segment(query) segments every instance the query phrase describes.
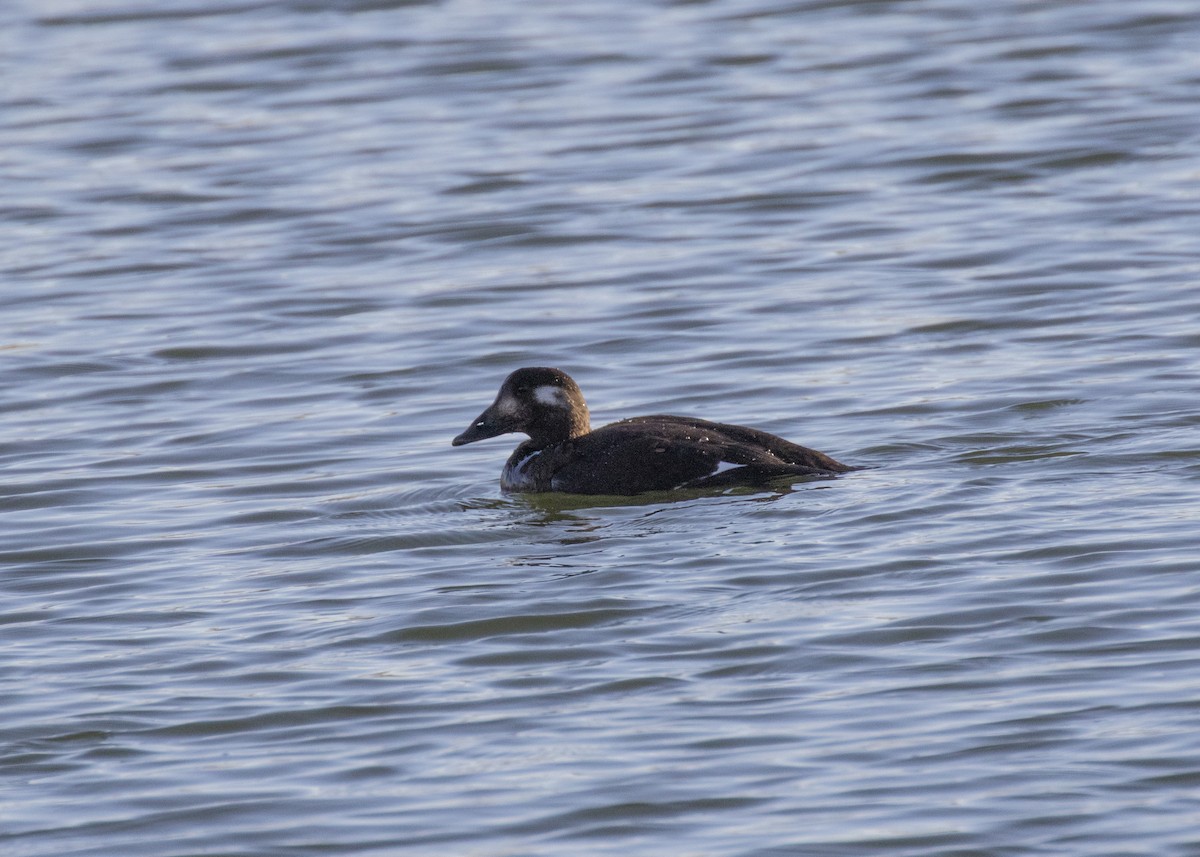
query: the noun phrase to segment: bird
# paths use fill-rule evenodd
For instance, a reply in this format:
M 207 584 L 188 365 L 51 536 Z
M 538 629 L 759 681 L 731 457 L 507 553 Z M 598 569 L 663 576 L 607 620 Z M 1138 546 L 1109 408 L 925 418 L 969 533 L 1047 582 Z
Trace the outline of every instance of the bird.
M 456 447 L 513 432 L 529 435 L 510 456 L 501 472 L 500 487 L 506 493 L 560 492 L 570 494 L 626 496 L 684 489 L 723 489 L 738 486 L 762 486 L 816 478 L 826 479 L 860 468 L 841 463 L 830 456 L 758 429 L 683 416 L 653 415 L 626 419 L 592 430 L 587 403 L 577 383 L 568 374 L 554 367 L 527 367 L 514 370 L 504 380 L 494 401 L 451 444 Z

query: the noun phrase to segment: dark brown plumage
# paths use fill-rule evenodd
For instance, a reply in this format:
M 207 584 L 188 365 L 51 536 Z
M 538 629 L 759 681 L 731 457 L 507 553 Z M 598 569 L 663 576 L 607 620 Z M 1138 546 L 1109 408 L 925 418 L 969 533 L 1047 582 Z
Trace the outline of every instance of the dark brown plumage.
M 508 491 L 622 495 L 687 488 L 699 489 L 775 483 L 788 478 L 827 478 L 855 469 L 824 454 L 757 429 L 680 416 L 656 415 L 626 419 L 592 431 L 586 403 L 576 383 L 559 369 L 527 368 L 514 371 L 505 379 L 495 401 L 452 443 L 457 446 L 510 432 L 525 432 L 531 438 L 516 447 L 501 475 L 502 488 Z

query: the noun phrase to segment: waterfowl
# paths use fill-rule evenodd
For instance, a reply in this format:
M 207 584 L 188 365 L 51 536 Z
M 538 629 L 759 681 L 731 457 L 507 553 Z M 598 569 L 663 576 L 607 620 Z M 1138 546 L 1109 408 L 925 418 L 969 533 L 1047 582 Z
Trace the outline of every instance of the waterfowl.
M 602 495 L 633 495 L 655 491 L 767 485 L 789 479 L 828 478 L 857 468 L 840 463 L 829 456 L 761 430 L 682 416 L 657 415 L 629 418 L 592 431 L 588 408 L 579 386 L 569 375 L 555 368 L 535 367 L 514 370 L 504 381 L 495 400 L 451 444 L 459 446 L 512 432 L 522 432 L 530 437 L 516 448 L 501 471 L 501 488 L 508 492 L 555 492 Z

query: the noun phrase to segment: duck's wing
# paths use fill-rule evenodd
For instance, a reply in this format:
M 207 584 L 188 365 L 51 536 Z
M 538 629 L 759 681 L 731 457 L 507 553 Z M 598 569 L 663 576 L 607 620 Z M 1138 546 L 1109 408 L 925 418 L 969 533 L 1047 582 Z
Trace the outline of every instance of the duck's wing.
M 570 442 L 571 448 L 569 458 L 555 473 L 551 481 L 553 490 L 573 493 L 627 495 L 669 490 L 717 472 L 720 464 L 720 447 L 683 436 L 672 430 L 657 430 L 652 423 L 625 421 L 603 427 Z
M 825 455 L 758 430 L 681 417 L 659 415 L 631 419 L 606 426 L 571 442 L 570 454 L 551 480 L 553 490 L 572 493 L 628 495 L 686 487 L 718 487 L 762 484 L 787 476 L 827 476 L 849 469 Z
M 765 466 L 783 465 L 816 472 L 833 473 L 847 472 L 858 468 L 843 464 L 823 453 L 762 430 L 731 424 L 718 423 L 687 417 L 659 416 L 643 418 L 636 418 L 627 422 L 635 423 L 642 419 L 649 419 L 685 427 L 698 435 L 719 438 L 724 447 L 724 455 L 743 455 L 749 463 L 756 461 Z

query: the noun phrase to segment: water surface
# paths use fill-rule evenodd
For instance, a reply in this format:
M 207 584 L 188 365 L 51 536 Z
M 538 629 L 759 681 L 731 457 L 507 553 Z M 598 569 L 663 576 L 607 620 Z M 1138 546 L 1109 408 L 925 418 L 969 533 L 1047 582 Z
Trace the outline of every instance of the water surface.
M 1188 855 L 1200 852 L 1199 447 L 1197 441 L 1200 25 L 1185 2 L 603 2 L 582 4 L 46 1 L 0 11 L 0 219 L 0 467 L 0 842 L 6 855 L 560 855 Z M 582 384 L 597 422 L 667 411 L 759 426 L 871 469 L 785 491 L 626 502 L 502 496 L 497 476 L 514 438 L 449 448 L 513 367 L 560 365 Z

